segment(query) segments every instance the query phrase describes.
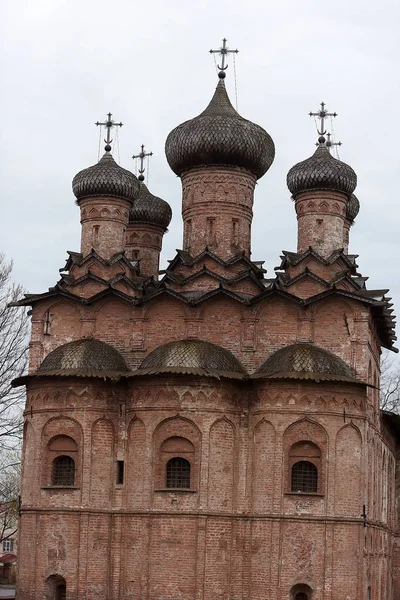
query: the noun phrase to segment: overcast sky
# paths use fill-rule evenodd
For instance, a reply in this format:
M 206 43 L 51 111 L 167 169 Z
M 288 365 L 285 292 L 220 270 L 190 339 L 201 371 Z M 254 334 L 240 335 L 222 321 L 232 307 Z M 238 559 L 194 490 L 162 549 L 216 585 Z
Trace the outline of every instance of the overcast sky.
M 369 288 L 389 288 L 399 311 L 400 299 L 400 243 L 398 111 L 400 93 L 398 24 L 400 20 L 400 3 L 396 0 L 337 0 L 333 3 L 313 0 L 249 0 L 243 1 L 113 0 L 2 0 L 1 9 L 2 65 L 1 131 L 3 154 L 1 165 L 2 200 L 0 218 L 0 249 L 14 260 L 14 278 L 32 292 L 42 292 L 56 283 L 68 249 L 79 251 L 80 237 L 79 211 L 71 190 L 71 180 L 79 170 L 97 162 L 99 137 L 94 121 L 103 120 L 108 111 L 124 123 L 113 155 L 122 166 L 133 169 L 132 153 L 138 153 L 142 143 L 155 154 L 150 164 L 149 189 L 171 203 L 174 217 L 164 241 L 163 262 L 174 257 L 175 249 L 181 247 L 181 185 L 169 168 L 164 155 L 165 138 L 173 127 L 205 109 L 218 82 L 213 59 L 207 50 L 220 47 L 224 35 L 230 47 L 240 49 L 236 61 L 239 113 L 264 127 L 274 139 L 277 154 L 273 166 L 257 185 L 253 226 L 253 260 L 263 260 L 271 277 L 282 249 L 296 251 L 296 223 L 294 207 L 285 183 L 289 167 L 313 154 L 316 137 L 315 125 L 307 112 L 317 110 L 322 99 L 339 114 L 334 123 L 337 139 L 343 142 L 339 156 L 356 170 L 359 182 L 356 192 L 362 206 L 351 234 L 350 251 L 358 254 L 361 274 L 370 276 Z M 234 70 L 231 61 L 226 82 L 233 104 L 235 100 Z

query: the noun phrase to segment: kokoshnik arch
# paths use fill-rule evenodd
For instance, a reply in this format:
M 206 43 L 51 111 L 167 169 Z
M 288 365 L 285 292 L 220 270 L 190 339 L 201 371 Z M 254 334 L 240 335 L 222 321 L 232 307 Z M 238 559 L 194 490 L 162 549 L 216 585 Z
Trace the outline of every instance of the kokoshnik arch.
M 387 290 L 367 290 L 366 279 L 357 272 L 356 256 L 348 252 L 349 232 L 359 210 L 354 169 L 331 155 L 332 144 L 324 128 L 325 106 L 316 114 L 322 122 L 315 154 L 291 168 L 287 178 L 298 222 L 297 251 L 284 251 L 273 278 L 251 256 L 251 230 L 255 184 L 273 164 L 275 149 L 270 135 L 260 126 L 240 116 L 229 100 L 224 83 L 226 65 L 223 61 L 217 88 L 207 108 L 198 116 L 177 126 L 168 136 L 165 149 L 169 165 L 182 182 L 183 244 L 159 277 L 159 254 L 172 214 L 168 203 L 152 194 L 144 184 L 143 163 L 139 178 L 116 163 L 111 153 L 112 115 L 108 115 L 105 153 L 98 163 L 76 174 L 72 185 L 81 216 L 81 250 L 69 253 L 58 283 L 46 293 L 27 296 L 17 304 L 33 307 L 29 374 L 13 382 L 26 387 L 18 594 L 20 600 L 143 600 L 394 600 L 400 598 L 400 548 L 398 503 L 400 425 L 397 416 L 379 410 L 379 360 L 382 347 L 394 349 L 394 320 Z M 229 52 L 225 40 L 220 52 L 224 61 Z

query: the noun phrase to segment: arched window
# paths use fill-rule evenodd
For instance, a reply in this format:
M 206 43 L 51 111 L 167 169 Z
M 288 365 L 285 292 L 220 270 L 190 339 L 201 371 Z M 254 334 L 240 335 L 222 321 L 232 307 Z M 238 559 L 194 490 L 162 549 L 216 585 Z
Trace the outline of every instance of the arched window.
M 312 589 L 306 584 L 297 584 L 292 588 L 290 596 L 291 600 L 311 600 L 312 596 Z
M 65 456 L 59 456 L 54 459 L 52 465 L 52 485 L 69 486 L 73 486 L 75 479 L 75 462 L 71 457 L 63 455 Z
M 299 461 L 293 465 L 292 470 L 291 490 L 294 492 L 317 493 L 318 489 L 318 472 L 317 468 L 313 463 L 306 461 Z
M 166 488 L 190 488 L 190 462 L 184 458 L 178 457 L 174 457 L 167 462 L 166 469 Z
M 290 448 L 289 455 L 289 479 L 288 484 L 289 488 L 292 493 L 316 493 L 321 492 L 321 488 L 320 473 L 322 465 L 321 456 L 321 450 L 317 445 L 310 441 L 301 441 L 296 443 Z

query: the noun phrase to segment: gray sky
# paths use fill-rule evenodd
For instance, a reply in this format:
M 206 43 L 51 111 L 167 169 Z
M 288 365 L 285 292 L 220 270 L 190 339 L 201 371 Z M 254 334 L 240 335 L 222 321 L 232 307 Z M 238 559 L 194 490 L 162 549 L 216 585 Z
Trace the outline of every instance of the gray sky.
M 97 162 L 99 136 L 94 121 L 103 119 L 108 111 L 125 124 L 119 133 L 120 165 L 133 169 L 132 153 L 137 153 L 142 142 L 155 153 L 150 165 L 149 188 L 171 204 L 174 217 L 164 241 L 163 261 L 172 257 L 181 244 L 181 181 L 169 170 L 164 153 L 165 138 L 173 127 L 205 109 L 217 83 L 214 61 L 207 50 L 219 47 L 225 35 L 229 46 L 241 50 L 236 57 L 239 113 L 264 127 L 276 142 L 276 161 L 257 185 L 253 227 L 253 260 L 264 260 L 271 277 L 282 249 L 296 250 L 296 219 L 285 176 L 291 166 L 313 154 L 316 137 L 314 122 L 307 116 L 324 100 L 330 110 L 340 113 L 334 123 L 337 138 L 343 142 L 339 157 L 353 167 L 358 175 L 357 195 L 362 206 L 351 234 L 350 251 L 359 254 L 360 272 L 370 277 L 369 288 L 390 288 L 399 313 L 400 293 L 400 217 L 398 193 L 399 156 L 396 124 L 400 92 L 398 24 L 400 19 L 400 5 L 397 0 L 338 0 L 330 3 L 312 0 L 183 1 L 95 0 L 2 0 L 0 17 L 2 46 L 1 76 L 3 92 L 1 101 L 3 158 L 1 165 L 2 197 L 0 217 L 0 249 L 15 261 L 14 278 L 32 292 L 40 292 L 55 284 L 67 250 L 79 250 L 80 228 L 78 211 L 71 189 L 72 178 L 79 170 Z M 234 71 L 231 61 L 226 82 L 231 98 L 235 102 Z

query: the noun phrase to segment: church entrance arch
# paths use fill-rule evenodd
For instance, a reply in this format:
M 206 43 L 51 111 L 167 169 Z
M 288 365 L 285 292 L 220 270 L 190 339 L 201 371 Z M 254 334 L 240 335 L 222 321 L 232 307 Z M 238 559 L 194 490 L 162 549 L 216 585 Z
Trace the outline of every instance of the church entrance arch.
M 62 576 L 58 575 L 51 575 L 46 581 L 46 597 L 45 595 L 46 600 L 66 600 L 66 581 Z
M 312 600 L 312 589 L 306 584 L 296 584 L 291 590 L 290 596 L 290 600 Z

